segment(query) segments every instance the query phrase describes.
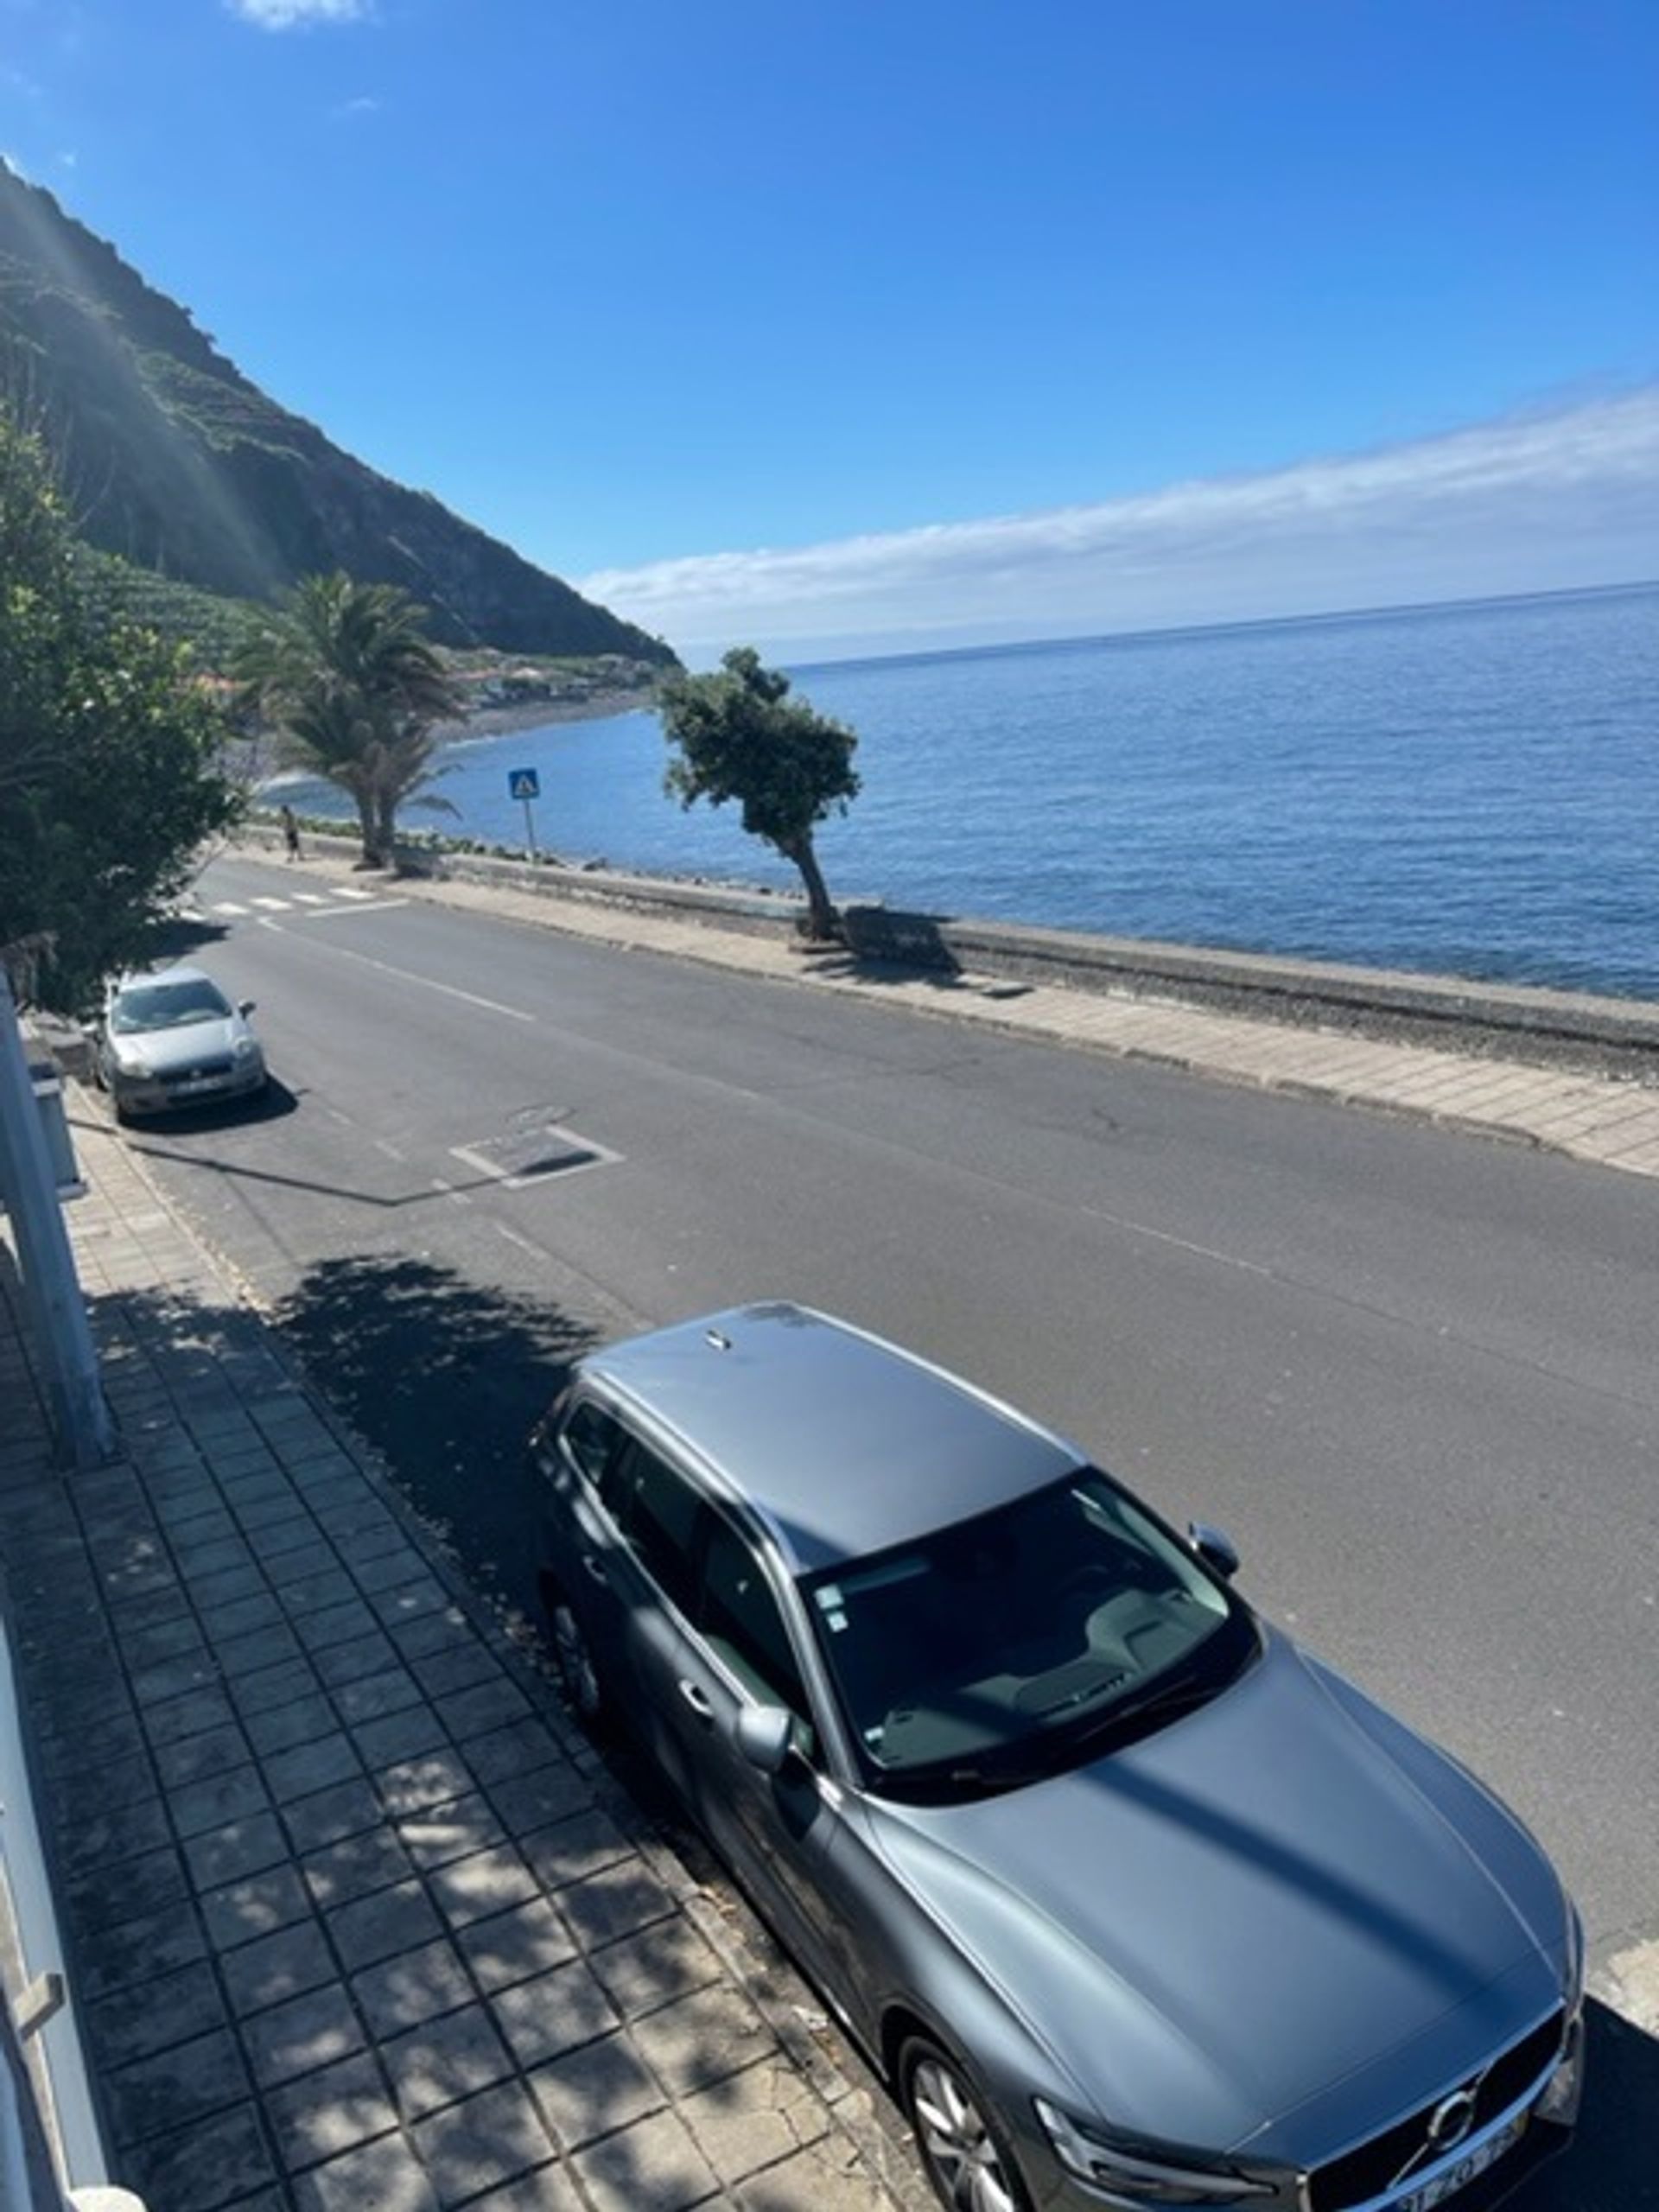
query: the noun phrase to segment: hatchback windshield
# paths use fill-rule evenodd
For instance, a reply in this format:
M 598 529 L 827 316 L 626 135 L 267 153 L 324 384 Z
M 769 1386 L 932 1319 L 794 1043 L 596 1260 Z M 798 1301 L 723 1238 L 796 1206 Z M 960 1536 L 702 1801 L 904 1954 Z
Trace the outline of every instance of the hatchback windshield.
M 1228 1680 L 1255 1641 L 1243 1608 L 1097 1471 L 1082 1469 L 1062 1481 L 987 1515 L 810 1580 L 806 1586 L 808 1608 L 853 1731 L 877 1780 L 934 1776 L 996 1781 L 1032 1763 L 1046 1764 L 1059 1745 L 1164 1696 L 1196 1693 Z
M 232 1008 L 217 988 L 206 977 L 134 986 L 123 989 L 112 1002 L 110 1018 L 110 1028 L 118 1034 L 145 1033 L 229 1017 Z

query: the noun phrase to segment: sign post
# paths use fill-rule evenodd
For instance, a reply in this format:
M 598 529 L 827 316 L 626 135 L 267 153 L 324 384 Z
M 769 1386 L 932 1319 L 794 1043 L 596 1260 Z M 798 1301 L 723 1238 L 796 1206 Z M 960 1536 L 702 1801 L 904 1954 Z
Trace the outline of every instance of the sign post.
M 524 803 L 528 847 L 531 861 L 538 860 L 535 832 L 532 802 L 539 796 L 539 772 L 532 767 L 508 771 L 509 797 Z

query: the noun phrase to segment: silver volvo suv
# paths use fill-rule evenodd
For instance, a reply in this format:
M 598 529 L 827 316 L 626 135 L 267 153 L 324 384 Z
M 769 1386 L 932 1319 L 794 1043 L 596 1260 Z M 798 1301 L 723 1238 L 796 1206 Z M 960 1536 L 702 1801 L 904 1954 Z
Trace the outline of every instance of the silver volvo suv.
M 1580 2096 L 1583 1962 L 1578 1916 L 1538 1843 L 1472 1776 L 1255 1613 L 1231 1586 L 1238 1560 L 1224 1536 L 1197 1525 L 1180 1535 L 1070 1444 L 966 1383 L 851 1326 L 791 1304 L 760 1304 L 660 1331 L 591 1355 L 531 1440 L 545 1529 L 544 1596 L 566 1694 L 585 1720 L 621 1717 L 658 1760 L 745 1889 L 902 2102 L 938 2197 L 956 2212 L 1152 2207 L 1398 2212 L 1491 2205 L 1569 2135 Z

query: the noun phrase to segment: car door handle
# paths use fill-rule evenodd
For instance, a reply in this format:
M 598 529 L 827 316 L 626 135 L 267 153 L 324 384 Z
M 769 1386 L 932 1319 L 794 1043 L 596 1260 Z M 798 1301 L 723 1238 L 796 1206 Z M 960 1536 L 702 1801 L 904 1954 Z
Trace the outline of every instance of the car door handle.
M 712 1722 L 715 1717 L 714 1707 L 706 1692 L 695 1681 L 682 1677 L 677 1683 L 679 1694 L 688 1706 L 699 1719 L 706 1723 Z

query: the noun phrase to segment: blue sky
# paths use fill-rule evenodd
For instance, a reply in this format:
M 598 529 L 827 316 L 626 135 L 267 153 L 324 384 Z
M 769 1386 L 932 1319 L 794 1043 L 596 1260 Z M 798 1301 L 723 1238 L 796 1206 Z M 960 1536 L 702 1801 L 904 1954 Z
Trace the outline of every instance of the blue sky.
M 377 467 L 416 486 L 696 655 L 740 639 L 798 654 L 1100 630 L 1628 580 L 1659 573 L 1659 8 L 1630 0 L 0 0 L 0 151 L 193 312 L 248 375 Z

